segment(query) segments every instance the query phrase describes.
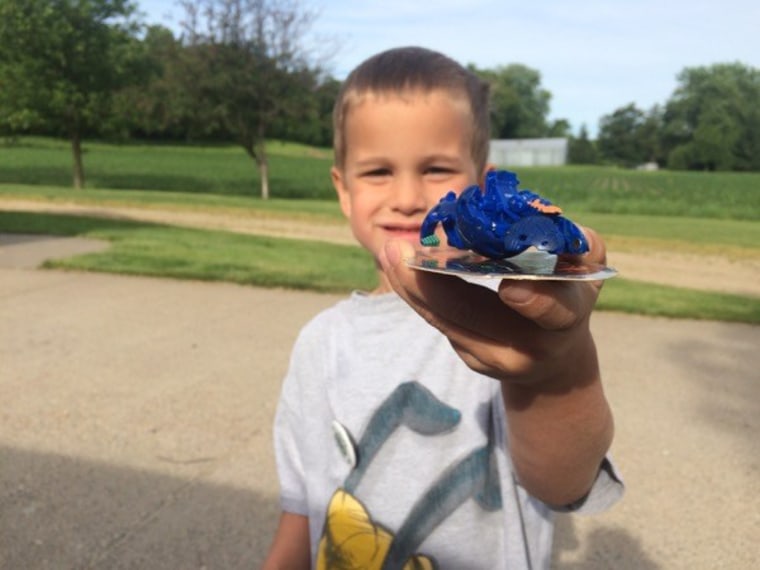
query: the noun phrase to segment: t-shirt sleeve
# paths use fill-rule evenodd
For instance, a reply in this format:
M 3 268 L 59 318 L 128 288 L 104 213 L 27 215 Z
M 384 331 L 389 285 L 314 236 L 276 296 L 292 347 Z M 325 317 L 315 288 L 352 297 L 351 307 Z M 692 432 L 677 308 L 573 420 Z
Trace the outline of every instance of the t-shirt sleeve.
M 554 509 L 560 512 L 570 512 L 580 514 L 595 514 L 607 510 L 619 500 L 623 496 L 625 488 L 624 484 L 615 467 L 610 457 L 605 457 L 601 465 L 595 481 L 591 489 L 588 494 L 578 501 L 562 508 Z
M 308 501 L 302 448 L 304 439 L 302 432 L 304 428 L 303 400 L 304 384 L 314 373 L 313 351 L 309 350 L 308 334 L 302 332 L 294 346 L 291 356 L 288 371 L 284 379 L 278 404 L 273 429 L 275 458 L 280 486 L 280 503 L 282 511 L 308 516 Z
M 276 414 L 274 426 L 274 446 L 277 469 L 280 486 L 280 506 L 283 511 L 307 516 L 308 512 L 304 479 L 304 472 L 298 442 L 298 436 L 295 429 L 298 424 L 295 420 L 298 415 L 290 402 L 281 401 Z

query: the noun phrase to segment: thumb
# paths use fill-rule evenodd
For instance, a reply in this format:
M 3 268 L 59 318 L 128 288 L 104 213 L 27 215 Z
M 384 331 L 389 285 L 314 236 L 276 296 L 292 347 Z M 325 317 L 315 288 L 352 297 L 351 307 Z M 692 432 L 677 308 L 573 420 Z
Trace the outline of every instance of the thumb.
M 396 239 L 387 241 L 379 254 L 379 260 L 384 271 L 388 272 L 398 268 L 399 264 L 403 265 L 404 260 L 412 258 L 415 250 L 410 243 L 404 240 Z

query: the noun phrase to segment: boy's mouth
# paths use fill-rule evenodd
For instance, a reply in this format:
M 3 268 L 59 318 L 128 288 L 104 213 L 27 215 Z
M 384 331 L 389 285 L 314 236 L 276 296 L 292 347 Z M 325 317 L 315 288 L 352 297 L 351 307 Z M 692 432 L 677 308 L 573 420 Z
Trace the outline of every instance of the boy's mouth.
M 420 240 L 420 225 L 383 225 L 383 230 L 393 238 L 402 239 L 416 243 Z

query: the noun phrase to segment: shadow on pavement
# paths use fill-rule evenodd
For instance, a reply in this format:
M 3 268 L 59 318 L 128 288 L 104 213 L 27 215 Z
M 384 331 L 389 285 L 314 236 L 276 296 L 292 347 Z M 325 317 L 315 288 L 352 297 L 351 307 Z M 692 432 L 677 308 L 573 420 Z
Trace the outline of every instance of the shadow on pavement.
M 0 451 L 0 529 L 0 568 L 69 569 L 108 569 L 175 570 L 179 568 L 197 568 L 230 570 L 259 568 L 267 550 L 279 512 L 276 498 L 244 489 L 175 477 L 54 454 L 38 453 L 4 447 Z M 553 569 L 562 570 L 598 570 L 621 567 L 642 570 L 659 570 L 659 566 L 647 556 L 639 540 L 621 527 L 608 527 L 594 530 L 582 543 L 578 538 L 573 516 L 561 515 L 557 520 Z M 561 563 L 563 553 L 575 553 L 579 550 L 584 554 L 567 563 Z
M 697 409 L 700 418 L 720 432 L 730 435 L 747 447 L 747 457 L 759 458 L 760 442 L 757 437 L 760 426 L 760 373 L 757 368 L 758 354 L 757 335 L 750 334 L 758 329 L 740 325 L 732 327 L 722 327 L 720 334 L 709 338 L 676 342 L 672 346 L 672 358 L 679 358 L 694 371 L 692 376 L 701 388 L 702 399 Z M 755 467 L 760 468 L 756 458 Z
M 662 568 L 646 554 L 641 541 L 628 531 L 620 527 L 608 527 L 598 528 L 592 531 L 580 542 L 575 526 L 574 517 L 570 515 L 558 515 L 556 521 L 553 563 L 552 568 L 556 570 L 603 570 L 616 569 L 658 570 Z M 568 562 L 562 562 L 563 554 L 574 553 L 580 550 L 583 554 Z
M 58 455 L 37 453 L 2 447 L 0 453 L 0 569 L 74 569 L 97 568 L 112 569 L 139 568 L 144 570 L 209 569 L 252 569 L 260 566 L 272 535 L 278 514 L 277 498 L 264 496 L 251 491 L 189 479 L 184 479 Z

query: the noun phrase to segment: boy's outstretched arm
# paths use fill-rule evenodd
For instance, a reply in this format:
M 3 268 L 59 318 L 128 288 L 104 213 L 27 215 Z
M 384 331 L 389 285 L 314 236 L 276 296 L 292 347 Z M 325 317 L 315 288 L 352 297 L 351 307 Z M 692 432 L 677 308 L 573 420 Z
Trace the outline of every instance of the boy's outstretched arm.
M 310 566 L 310 548 L 309 527 L 307 517 L 283 511 L 271 548 L 261 570 L 308 570 Z
M 611 412 L 603 392 L 595 346 L 589 327 L 590 316 L 601 284 L 587 282 L 503 281 L 497 295 L 485 288 L 453 277 L 412 270 L 402 261 L 413 253 L 411 244 L 392 241 L 386 248 L 382 266 L 394 289 L 426 320 L 445 334 L 458 354 L 472 369 L 500 380 L 507 414 L 510 453 L 519 481 L 530 493 L 548 504 L 560 507 L 577 501 L 589 491 L 612 440 L 613 424 Z M 605 258 L 604 244 L 593 231 L 586 231 L 590 247 L 588 261 L 602 263 Z

